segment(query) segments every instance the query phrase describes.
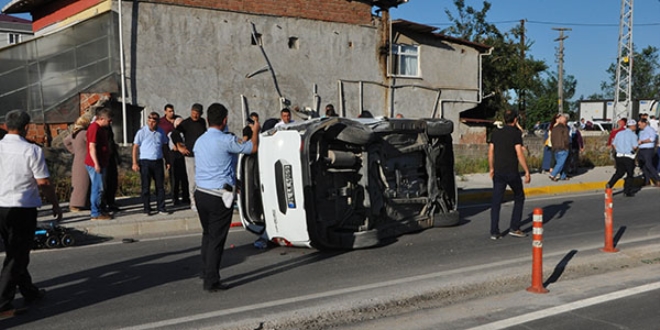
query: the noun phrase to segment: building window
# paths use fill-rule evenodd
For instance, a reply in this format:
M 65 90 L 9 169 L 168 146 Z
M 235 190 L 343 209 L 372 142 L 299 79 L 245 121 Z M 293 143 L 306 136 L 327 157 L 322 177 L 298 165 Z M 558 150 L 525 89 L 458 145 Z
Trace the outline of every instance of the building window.
M 299 39 L 296 37 L 290 37 L 289 40 L 288 45 L 289 49 L 299 49 Z
M 8 33 L 8 44 L 16 44 L 21 42 L 21 38 L 22 39 L 20 34 L 12 33 Z
M 419 62 L 419 46 L 417 45 L 394 44 L 392 47 L 392 74 L 396 76 L 409 77 L 420 77 Z

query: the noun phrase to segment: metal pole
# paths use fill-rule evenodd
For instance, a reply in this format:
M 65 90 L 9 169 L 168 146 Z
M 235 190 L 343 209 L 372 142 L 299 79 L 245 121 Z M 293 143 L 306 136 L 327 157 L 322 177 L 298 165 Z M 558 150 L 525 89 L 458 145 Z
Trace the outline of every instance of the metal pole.
M 120 75 L 121 79 L 122 117 L 123 143 L 124 145 L 128 145 L 127 118 L 126 104 L 125 71 L 124 53 L 123 42 L 123 26 L 122 5 L 121 0 L 117 0 L 118 5 L 119 23 L 119 35 L 120 69 L 121 70 Z M 134 1 L 132 5 L 136 5 Z

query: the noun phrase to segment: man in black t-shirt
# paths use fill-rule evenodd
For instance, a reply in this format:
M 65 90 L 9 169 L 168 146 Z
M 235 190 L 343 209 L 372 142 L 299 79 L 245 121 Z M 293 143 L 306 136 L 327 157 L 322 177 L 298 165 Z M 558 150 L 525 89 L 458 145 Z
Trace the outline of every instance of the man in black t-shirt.
M 194 155 L 192 151 L 196 141 L 200 136 L 206 132 L 206 121 L 201 117 L 203 114 L 203 106 L 196 102 L 192 107 L 190 113 L 190 117 L 184 120 L 176 127 L 171 136 L 173 142 L 176 146 L 178 151 L 185 156 L 185 163 L 188 182 L 191 209 L 196 210 L 194 198 L 194 193 L 196 188 L 195 179 L 195 166 Z
M 492 132 L 488 156 L 490 176 L 493 181 L 493 190 L 491 212 L 491 239 L 496 240 L 501 238 L 502 234 L 499 229 L 499 220 L 501 205 L 507 185 L 511 188 L 514 194 L 514 204 L 509 231 L 509 235 L 516 237 L 524 237 L 527 235 L 520 230 L 520 225 L 525 197 L 522 182 L 518 168 L 518 163 L 522 167 L 525 173 L 525 183 L 529 184 L 531 180 L 530 173 L 523 152 L 522 134 L 516 127 L 518 116 L 516 112 L 512 110 L 507 110 L 504 114 L 505 127 L 500 129 L 496 129 Z

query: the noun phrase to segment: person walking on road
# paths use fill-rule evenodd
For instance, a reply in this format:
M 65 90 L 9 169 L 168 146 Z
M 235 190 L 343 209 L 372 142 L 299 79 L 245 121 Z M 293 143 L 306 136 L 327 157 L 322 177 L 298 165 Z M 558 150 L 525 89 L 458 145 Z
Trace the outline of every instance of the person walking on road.
M 255 121 L 252 125 L 251 141 L 243 142 L 241 138 L 223 132 L 227 124 L 228 110 L 223 104 L 215 103 L 209 106 L 207 118 L 210 129 L 197 140 L 194 147 L 196 170 L 195 174 L 196 184 L 195 199 L 197 206 L 197 211 L 203 231 L 201 247 L 203 289 L 209 292 L 215 292 L 228 289 L 227 285 L 221 283 L 219 274 L 224 246 L 231 223 L 235 188 L 235 172 L 233 166 L 237 154 L 251 154 L 257 151 L 259 131 L 259 122 Z
M 660 187 L 660 177 L 653 163 L 653 159 L 655 154 L 655 150 L 657 134 L 650 126 L 647 119 L 641 119 L 638 124 L 639 128 L 639 144 L 638 161 L 644 175 L 644 185 L 648 185 L 652 183 L 655 187 Z
M 148 215 L 151 215 L 150 198 L 150 193 L 151 179 L 154 179 L 157 197 L 157 211 L 162 214 L 168 214 L 165 205 L 164 174 L 164 165 L 163 158 L 168 146 L 169 141 L 163 130 L 158 126 L 159 114 L 155 112 L 151 112 L 148 117 L 147 125 L 143 126 L 135 135 L 132 156 L 133 163 L 132 168 L 135 172 L 139 172 L 141 179 L 141 195 L 143 203 L 143 212 Z M 167 170 L 170 166 L 168 163 Z
M 618 180 L 626 173 L 626 177 L 624 181 L 624 196 L 629 197 L 634 197 L 633 186 L 635 162 L 635 153 L 638 147 L 638 138 L 635 132 L 637 128 L 637 122 L 633 119 L 627 120 L 627 129 L 621 131 L 616 134 L 612 142 L 612 147 L 615 153 L 615 161 L 616 171 L 610 179 L 605 188 L 610 188 L 614 186 Z
M 619 132 L 623 131 L 627 128 L 626 126 L 628 121 L 626 117 L 619 119 L 617 122 L 617 128 L 612 130 L 609 135 L 606 147 L 610 150 L 610 158 L 615 161 L 616 156 L 616 152 L 613 148 L 612 143 L 615 137 Z
M 514 196 L 514 204 L 509 231 L 509 235 L 516 237 L 524 237 L 527 235 L 521 231 L 520 228 L 525 197 L 522 182 L 518 168 L 519 163 L 525 173 L 525 184 L 531 183 L 531 176 L 523 152 L 523 144 L 521 132 L 516 127 L 518 117 L 516 112 L 512 110 L 507 110 L 504 114 L 505 126 L 501 129 L 497 129 L 493 131 L 489 145 L 488 159 L 490 176 L 493 181 L 493 191 L 491 209 L 491 227 L 490 229 L 491 239 L 496 240 L 501 238 L 502 234 L 499 229 L 499 221 L 501 205 L 507 185 L 513 190 Z
M 185 156 L 185 163 L 188 182 L 191 209 L 196 210 L 194 197 L 195 185 L 195 155 L 193 151 L 193 148 L 197 140 L 202 134 L 206 132 L 206 123 L 202 117 L 203 113 L 203 105 L 196 103 L 192 105 L 189 117 L 182 121 L 175 129 L 171 135 L 172 140 L 176 145 L 178 151 Z
M 567 122 L 567 115 L 563 115 L 558 117 L 556 125 L 553 127 L 551 135 L 552 149 L 553 150 L 556 163 L 550 175 L 551 181 L 567 180 L 565 168 L 566 162 L 568 158 L 570 150 L 570 136 L 568 127 L 566 126 Z
M 30 250 L 33 242 L 37 221 L 37 208 L 42 205 L 39 190 L 52 206 L 52 213 L 58 223 L 62 218 L 62 213 L 55 190 L 49 179 L 50 175 L 43 151 L 35 144 L 29 143 L 24 138 L 31 118 L 25 111 L 13 110 L 6 114 L 5 121 L 8 132 L 0 142 L 0 213 L 0 236 L 3 242 L 5 251 L 5 258 L 0 278 L 0 320 L 15 316 L 25 309 L 16 309 L 12 304 L 15 296 L 17 287 L 27 304 L 36 302 L 44 297 L 46 291 L 35 286 L 28 270 Z

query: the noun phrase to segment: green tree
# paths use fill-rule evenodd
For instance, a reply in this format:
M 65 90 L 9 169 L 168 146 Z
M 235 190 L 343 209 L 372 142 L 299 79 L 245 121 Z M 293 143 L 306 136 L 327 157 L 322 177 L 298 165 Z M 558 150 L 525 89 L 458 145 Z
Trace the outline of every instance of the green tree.
M 530 94 L 528 106 L 529 109 L 527 113 L 528 117 L 527 128 L 531 128 L 536 121 L 547 122 L 558 112 L 558 81 L 556 72 L 548 72 L 546 77 L 535 81 L 529 92 Z M 564 113 L 570 113 L 570 109 L 574 109 L 574 102 L 568 101 L 574 97 L 576 90 L 577 82 L 574 76 L 570 75 L 565 75 L 563 85 L 563 97 L 564 95 L 563 110 Z
M 631 92 L 631 96 L 632 100 L 655 99 L 660 96 L 660 77 L 657 73 L 660 65 L 659 60 L 658 48 L 652 46 L 648 46 L 640 52 L 636 52 L 633 46 L 633 62 Z M 602 97 L 613 100 L 616 82 L 616 62 L 611 64 L 607 70 L 610 76 L 610 82 L 605 81 L 601 82 L 601 88 L 603 92 Z
M 519 25 L 505 33 L 501 33 L 494 24 L 488 22 L 486 18 L 491 4 L 484 0 L 482 9 L 478 10 L 471 6 L 466 6 L 464 0 L 453 0 L 456 14 L 448 9 L 444 10 L 452 25 L 442 31 L 442 33 L 474 42 L 492 46 L 493 50 L 491 55 L 485 57 L 482 64 L 483 74 L 482 83 L 484 94 L 494 93 L 493 97 L 484 100 L 479 106 L 480 114 L 487 118 L 495 117 L 497 112 L 510 107 L 511 91 L 515 91 L 520 95 L 521 91 L 525 91 L 531 88 L 535 80 L 539 80 L 539 74 L 548 68 L 545 62 L 529 58 L 523 59 L 521 55 L 523 50 L 527 53 L 533 42 L 528 42 L 522 46 L 519 41 L 524 29 Z

